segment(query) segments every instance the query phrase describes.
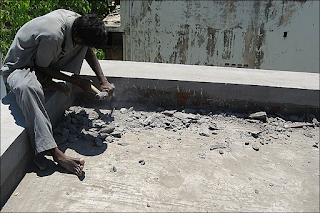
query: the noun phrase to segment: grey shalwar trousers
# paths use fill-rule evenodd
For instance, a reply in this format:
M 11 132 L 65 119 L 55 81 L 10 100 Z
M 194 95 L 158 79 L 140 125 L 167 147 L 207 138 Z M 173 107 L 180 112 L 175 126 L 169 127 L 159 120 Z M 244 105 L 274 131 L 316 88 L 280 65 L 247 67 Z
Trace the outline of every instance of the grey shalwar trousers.
M 24 115 L 25 119 L 26 127 L 31 143 L 36 155 L 47 150 L 57 147 L 57 145 L 53 137 L 52 127 L 50 119 L 47 112 L 45 108 L 45 99 L 44 94 L 41 83 L 38 80 L 36 75 L 34 71 L 29 68 L 25 69 L 18 69 L 12 72 L 8 77 L 6 81 L 6 86 L 14 93 L 16 97 L 16 101 L 20 107 Z

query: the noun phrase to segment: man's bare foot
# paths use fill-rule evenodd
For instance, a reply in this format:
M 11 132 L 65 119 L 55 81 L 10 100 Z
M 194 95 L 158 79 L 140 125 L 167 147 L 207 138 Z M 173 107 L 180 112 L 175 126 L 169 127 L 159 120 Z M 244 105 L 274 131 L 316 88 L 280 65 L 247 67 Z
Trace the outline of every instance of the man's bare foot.
M 55 161 L 63 167 L 69 171 L 79 176 L 81 176 L 84 165 L 85 162 L 83 158 L 74 158 L 67 156 L 56 147 L 57 148 L 55 148 L 51 150 L 50 151 Z

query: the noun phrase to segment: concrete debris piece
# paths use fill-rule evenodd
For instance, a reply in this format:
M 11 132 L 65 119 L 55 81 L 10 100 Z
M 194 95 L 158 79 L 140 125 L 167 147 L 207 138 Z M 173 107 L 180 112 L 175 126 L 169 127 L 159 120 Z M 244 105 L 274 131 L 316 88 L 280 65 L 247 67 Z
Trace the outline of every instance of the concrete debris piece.
M 216 142 L 210 146 L 210 150 L 219 149 L 227 148 L 227 144 L 223 142 Z
M 292 128 L 302 128 L 307 126 L 314 127 L 314 124 L 308 123 L 298 122 L 300 123 L 289 124 L 285 124 L 284 127 L 285 129 Z
M 227 146 L 228 149 L 227 150 L 229 153 L 231 150 L 231 145 L 232 147 L 231 139 L 229 138 L 225 138 L 225 142 Z
M 205 159 L 206 158 L 206 154 L 204 153 L 200 153 L 199 156 L 200 159 Z
M 261 132 L 262 131 L 253 131 L 249 133 L 255 138 L 258 138 Z
M 121 146 L 126 146 L 130 144 L 127 142 L 118 142 L 117 144 Z
M 309 132 L 304 132 L 306 133 L 302 133 L 307 137 L 312 138 L 315 136 Z
M 120 113 L 124 114 L 128 112 L 129 111 L 125 108 L 121 108 L 120 111 Z
M 90 120 L 94 120 L 99 118 L 99 114 L 97 112 L 93 111 L 88 114 L 88 119 Z
M 258 144 L 253 144 L 252 147 L 255 151 L 259 151 L 260 147 Z
M 209 127 L 210 126 L 206 123 L 203 123 L 202 125 L 201 123 L 199 135 L 203 136 L 208 137 L 210 136 Z
M 319 148 L 319 142 L 315 142 L 312 146 L 312 147 Z
M 146 126 L 152 124 L 155 120 L 157 115 L 158 114 L 154 113 L 152 115 L 145 119 L 142 123 L 142 124 Z
M 270 137 L 274 139 L 279 139 L 279 137 L 277 133 L 273 133 L 275 134 L 271 134 Z
M 114 173 L 112 172 L 117 172 L 117 168 L 114 166 L 110 169 L 110 172 Z
M 98 132 L 102 133 L 106 133 L 109 134 L 113 132 L 114 132 L 115 128 L 115 126 L 111 124 L 112 125 L 109 125 L 99 130 L 101 131 Z
M 109 136 L 109 133 L 99 132 L 99 133 L 98 137 L 102 139 L 104 139 Z
M 259 112 L 253 113 L 249 115 L 249 118 L 259 120 L 266 121 L 267 117 L 267 113 L 263 111 Z
M 171 110 L 167 110 L 162 113 L 168 116 L 172 116 L 177 110 L 173 110 L 169 111 Z
M 313 117 L 312 122 L 316 127 L 320 127 L 320 123 L 315 117 L 314 119 Z
M 216 123 L 212 122 L 210 122 L 209 125 L 209 129 L 212 130 L 219 130 L 219 129 Z
M 105 139 L 106 143 L 112 143 L 114 141 L 114 137 L 112 136 L 107 136 Z
M 122 136 L 122 132 L 117 130 L 118 131 L 115 131 L 109 134 L 117 138 L 121 138 Z
M 142 165 L 145 165 L 145 161 L 142 159 L 140 161 L 139 159 L 139 163 Z
M 93 120 L 92 123 L 92 127 L 94 127 L 101 128 L 106 126 L 106 124 L 103 120 L 99 119 L 95 119 L 97 120 Z

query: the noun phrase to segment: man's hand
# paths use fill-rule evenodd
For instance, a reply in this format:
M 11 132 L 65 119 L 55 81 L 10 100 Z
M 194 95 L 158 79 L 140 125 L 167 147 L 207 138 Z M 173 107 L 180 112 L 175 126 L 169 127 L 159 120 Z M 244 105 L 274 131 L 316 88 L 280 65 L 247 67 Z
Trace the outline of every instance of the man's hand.
M 113 94 L 115 87 L 111 84 L 108 82 L 104 82 L 106 83 L 102 84 L 100 88 L 101 88 L 101 91 L 105 91 L 106 89 L 109 90 L 108 95 L 108 97 L 111 97 Z

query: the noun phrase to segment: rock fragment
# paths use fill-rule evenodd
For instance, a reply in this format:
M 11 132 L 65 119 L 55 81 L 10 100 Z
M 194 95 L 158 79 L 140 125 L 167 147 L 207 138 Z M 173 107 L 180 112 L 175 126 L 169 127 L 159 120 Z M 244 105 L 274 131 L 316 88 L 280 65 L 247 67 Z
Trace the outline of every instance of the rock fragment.
M 260 146 L 257 144 L 253 144 L 252 147 L 255 151 L 259 151 Z
M 315 117 L 314 119 L 313 117 L 312 122 L 315 126 L 320 127 L 320 123 Z
M 219 149 L 227 148 L 227 144 L 223 142 L 217 142 L 215 143 L 210 146 L 210 150 Z
M 125 141 L 121 142 L 118 142 L 118 145 L 122 146 L 126 146 L 130 144 L 127 142 L 123 142 Z
M 253 113 L 249 115 L 249 118 L 259 120 L 266 121 L 267 117 L 267 113 L 263 111 L 259 112 Z
M 117 168 L 114 166 L 110 169 L 110 172 L 114 173 L 112 172 L 117 172 Z
M 206 158 L 206 154 L 204 153 L 200 153 L 199 156 L 199 158 L 204 159 Z
M 109 134 L 113 132 L 115 130 L 115 126 L 111 124 L 112 125 L 109 125 L 99 130 L 101 131 L 98 132 L 102 133 L 106 133 Z
M 139 163 L 142 165 L 145 165 L 145 161 L 142 159 L 140 161 L 139 159 Z
M 202 125 L 201 123 L 199 135 L 203 136 L 208 137 L 210 136 L 209 127 L 210 126 L 206 123 L 203 123 Z

